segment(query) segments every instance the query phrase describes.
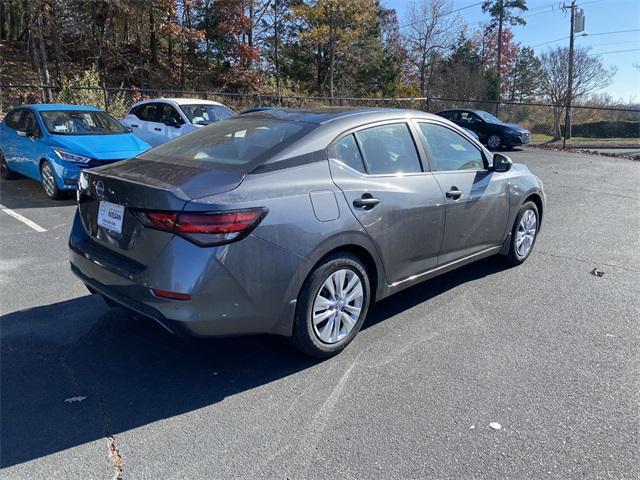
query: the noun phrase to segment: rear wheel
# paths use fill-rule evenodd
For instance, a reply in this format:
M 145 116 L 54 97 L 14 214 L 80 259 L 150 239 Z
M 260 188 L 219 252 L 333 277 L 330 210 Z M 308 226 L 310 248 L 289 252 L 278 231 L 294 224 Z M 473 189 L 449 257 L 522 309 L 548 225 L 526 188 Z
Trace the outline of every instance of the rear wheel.
M 62 198 L 62 191 L 58 188 L 53 170 L 49 163 L 45 160 L 40 167 L 41 183 L 46 194 L 52 199 L 57 200 Z
M 312 272 L 302 288 L 298 298 L 296 314 L 294 322 L 292 340 L 295 346 L 303 352 L 316 357 L 329 357 L 342 351 L 353 339 L 360 329 L 368 311 L 370 299 L 370 283 L 366 269 L 358 258 L 346 253 L 330 256 Z
M 17 174 L 11 170 L 10 170 L 2 152 L 0 152 L 0 177 L 5 180 L 15 179 L 17 176 Z
M 523 204 L 516 218 L 512 231 L 510 248 L 506 256 L 507 261 L 513 265 L 518 265 L 524 262 L 528 257 L 533 249 L 539 229 L 539 212 L 535 203 L 530 201 Z

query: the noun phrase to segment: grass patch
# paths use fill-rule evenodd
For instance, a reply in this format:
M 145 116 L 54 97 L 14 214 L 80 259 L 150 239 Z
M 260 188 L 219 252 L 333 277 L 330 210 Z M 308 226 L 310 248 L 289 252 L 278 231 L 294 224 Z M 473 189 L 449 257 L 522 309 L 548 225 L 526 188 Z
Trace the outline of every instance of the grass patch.
M 578 137 L 573 137 L 567 141 L 567 145 L 604 145 L 602 146 L 611 145 L 626 145 L 635 146 L 640 145 L 640 138 L 600 138 Z M 562 139 L 555 142 L 551 142 L 553 136 L 545 134 L 532 134 L 532 144 L 549 143 L 554 145 L 558 144 L 562 145 Z

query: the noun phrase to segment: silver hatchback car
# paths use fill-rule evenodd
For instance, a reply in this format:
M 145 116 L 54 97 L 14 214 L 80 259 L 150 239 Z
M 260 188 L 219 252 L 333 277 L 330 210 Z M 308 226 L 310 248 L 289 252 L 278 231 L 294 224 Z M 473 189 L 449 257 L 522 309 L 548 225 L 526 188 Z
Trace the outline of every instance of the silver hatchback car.
M 521 264 L 531 254 L 546 205 L 541 181 L 522 165 L 513 165 L 505 155 L 493 155 L 462 129 L 443 118 L 418 111 L 390 109 L 323 109 L 315 110 L 265 110 L 222 121 L 151 150 L 133 159 L 83 172 L 78 191 L 78 208 L 70 238 L 71 269 L 94 292 L 102 294 L 108 302 L 153 319 L 170 332 L 204 336 L 268 333 L 288 336 L 303 352 L 320 357 L 339 353 L 357 334 L 373 302 L 422 281 L 481 258 L 500 253 L 512 264 Z

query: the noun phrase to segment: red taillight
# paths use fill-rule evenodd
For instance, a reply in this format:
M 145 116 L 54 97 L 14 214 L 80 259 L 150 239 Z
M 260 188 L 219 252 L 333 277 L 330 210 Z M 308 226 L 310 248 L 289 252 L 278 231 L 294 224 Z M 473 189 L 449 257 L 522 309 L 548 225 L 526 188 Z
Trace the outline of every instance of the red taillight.
M 244 211 L 219 213 L 182 213 L 179 217 L 176 232 L 190 233 L 217 234 L 238 233 L 253 227 L 255 222 L 260 219 L 263 214 L 263 210 L 248 210 Z
M 169 299 L 174 300 L 187 301 L 191 299 L 191 296 L 188 294 L 181 293 L 162 290 L 152 288 L 150 289 L 154 296 L 161 298 Z
M 139 218 L 141 218 L 146 225 L 161 230 L 170 231 L 170 232 L 174 231 L 176 225 L 178 214 L 174 212 L 161 212 L 145 211 L 143 212 L 139 212 Z
M 171 232 L 184 237 L 200 245 L 219 245 L 238 240 L 245 237 L 256 227 L 267 212 L 266 207 L 233 211 L 213 212 L 185 212 L 181 213 L 156 211 L 137 211 L 136 214 L 142 223 L 146 226 L 160 230 Z

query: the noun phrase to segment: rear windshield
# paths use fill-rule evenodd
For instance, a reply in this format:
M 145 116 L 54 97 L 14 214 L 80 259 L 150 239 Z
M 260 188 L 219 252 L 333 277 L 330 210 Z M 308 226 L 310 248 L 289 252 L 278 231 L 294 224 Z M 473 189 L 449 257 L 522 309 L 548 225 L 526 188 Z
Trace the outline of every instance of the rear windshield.
M 93 135 L 116 134 L 126 133 L 127 131 L 120 123 L 104 112 L 98 111 L 64 110 L 56 110 L 54 111 L 39 111 L 41 116 L 49 133 L 63 135 Z
M 250 171 L 310 132 L 316 125 L 300 122 L 292 122 L 273 119 L 251 119 L 244 116 L 223 120 L 202 128 L 195 132 L 180 137 L 143 153 L 140 158 L 170 163 L 178 165 L 203 166 L 209 164 L 232 170 Z
M 195 104 L 193 105 L 179 105 L 191 123 L 198 125 L 206 125 L 225 118 L 229 118 L 235 116 L 234 112 L 228 108 L 222 105 Z

